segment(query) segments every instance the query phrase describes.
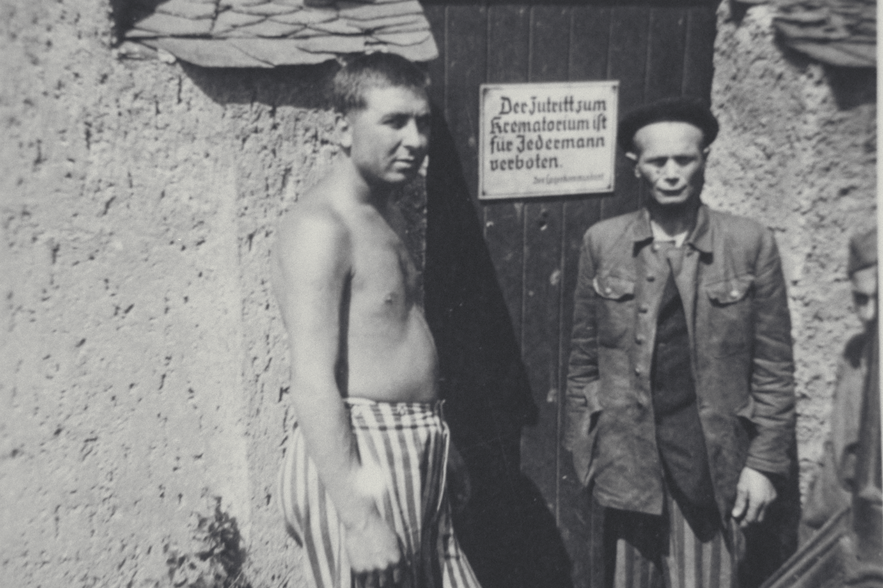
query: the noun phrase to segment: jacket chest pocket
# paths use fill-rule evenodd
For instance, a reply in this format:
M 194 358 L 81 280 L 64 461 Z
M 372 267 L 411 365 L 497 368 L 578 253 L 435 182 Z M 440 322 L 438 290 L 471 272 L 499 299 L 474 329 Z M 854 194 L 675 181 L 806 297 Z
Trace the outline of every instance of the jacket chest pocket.
M 597 312 L 597 325 L 599 345 L 607 347 L 618 347 L 628 332 L 630 326 L 634 319 L 634 312 L 635 284 L 634 280 L 608 275 L 594 277 L 593 287 L 598 297 Z
M 705 284 L 704 289 L 709 303 L 707 333 L 710 343 L 708 350 L 712 355 L 720 357 L 747 352 L 752 332 L 752 287 L 755 278 L 751 275 L 743 275 Z

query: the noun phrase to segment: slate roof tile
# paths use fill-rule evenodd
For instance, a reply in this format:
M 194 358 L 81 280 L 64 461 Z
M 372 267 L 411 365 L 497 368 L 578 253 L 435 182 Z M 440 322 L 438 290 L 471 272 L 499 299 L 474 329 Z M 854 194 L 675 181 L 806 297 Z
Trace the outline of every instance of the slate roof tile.
M 394 27 L 398 27 L 404 25 L 428 25 L 427 21 L 420 15 L 407 14 L 405 15 L 391 16 L 368 20 L 359 20 L 353 19 L 348 21 L 350 24 L 363 30 L 369 31 L 379 29 L 390 30 Z
M 216 10 L 216 5 L 213 1 L 201 2 L 196 2 L 192 0 L 171 0 L 158 5 L 156 9 L 157 13 L 163 13 L 188 18 L 195 19 L 210 18 L 214 17 Z
M 265 20 L 265 17 L 253 15 L 249 15 L 229 10 L 225 10 L 218 15 L 212 30 L 212 34 L 223 34 L 241 27 L 254 24 Z
M 191 36 L 206 35 L 210 32 L 213 22 L 211 19 L 198 18 L 200 19 L 188 18 L 160 13 L 155 13 L 144 18 L 137 22 L 136 27 L 139 29 L 170 36 Z
M 385 4 L 362 4 L 348 3 L 344 6 L 340 7 L 341 16 L 351 19 L 362 20 L 369 20 L 373 19 L 406 14 L 423 14 L 422 8 L 417 0 L 408 0 Z
M 807 42 L 796 41 L 792 42 L 793 48 L 815 59 L 831 65 L 846 67 L 872 67 L 876 62 L 876 47 L 869 43 L 834 42 L 822 44 Z
M 416 0 L 332 0 L 325 6 L 304 6 L 304 0 L 169 0 L 153 8 L 149 5 L 156 0 L 131 0 L 143 8 L 155 10 L 136 21 L 135 26 L 124 34 L 126 38 L 166 50 L 182 60 L 208 67 L 272 67 L 278 65 L 314 63 L 333 59 L 340 55 L 375 50 L 395 52 L 415 61 L 426 61 L 437 57 L 438 51 L 420 3 Z
M 399 33 L 414 33 L 423 31 L 430 32 L 428 24 L 410 23 L 412 24 L 406 24 L 384 28 L 384 34 Z
M 255 24 L 236 28 L 226 34 L 227 37 L 247 38 L 254 37 L 266 37 L 270 38 L 277 37 L 287 37 L 305 28 L 304 25 L 296 24 L 286 24 L 277 22 L 270 20 L 264 20 Z
M 808 40 L 812 39 L 821 40 L 844 40 L 849 38 L 848 31 L 841 27 L 829 26 L 804 27 L 791 23 L 783 21 L 777 21 L 776 26 L 780 33 L 793 40 L 796 39 Z
M 304 50 L 313 53 L 328 53 L 333 54 L 361 52 L 365 50 L 365 38 L 361 36 L 349 36 L 345 37 L 333 35 L 321 35 L 304 39 L 299 45 Z
M 170 37 L 159 39 L 153 39 L 141 41 L 149 46 L 159 49 L 163 49 L 182 60 L 208 67 L 272 67 L 272 64 L 256 59 L 237 48 L 235 44 L 227 40 L 205 39 L 178 39 Z
M 427 30 L 425 31 L 393 33 L 377 33 L 373 36 L 380 41 L 397 45 L 404 46 L 416 45 L 431 37 L 431 33 Z
M 297 56 L 299 64 L 315 64 L 334 59 L 335 55 L 331 53 L 313 52 L 305 51 L 302 47 L 302 43 L 290 40 L 248 39 L 231 40 L 232 44 L 247 55 L 271 66 L 285 65 L 289 63 L 292 56 Z
M 289 37 L 291 39 L 304 39 L 319 36 L 325 36 L 328 34 L 310 27 L 305 27 L 305 28 Z
M 338 35 L 359 35 L 363 33 L 363 29 L 351 25 L 341 20 L 323 22 L 310 24 L 309 28 L 329 34 Z
M 302 13 L 301 15 L 300 12 L 293 13 L 274 15 L 268 18 L 274 21 L 286 24 L 300 24 L 305 26 L 309 24 Z M 327 20 L 333 20 L 337 17 L 333 17 Z
M 155 32 L 140 29 L 132 29 L 127 32 L 126 35 L 127 40 L 136 41 L 143 39 L 156 39 L 157 35 Z
M 321 23 L 334 21 L 339 18 L 339 14 L 337 10 L 333 8 L 324 8 L 320 9 L 307 9 L 294 13 L 274 16 L 273 19 L 292 24 L 297 23 L 303 24 L 308 26 L 317 23 Z
M 279 4 L 271 2 L 264 2 L 266 3 L 246 6 L 239 6 L 234 8 L 236 11 L 248 14 L 268 16 L 286 14 L 295 14 L 300 13 L 304 10 L 296 6 Z
M 426 40 L 418 44 L 409 46 L 401 46 L 393 44 L 383 45 L 376 41 L 366 43 L 367 50 L 379 49 L 398 54 L 414 61 L 427 61 L 433 59 L 438 56 L 436 44 L 430 35 Z
M 219 4 L 221 8 L 231 8 L 237 10 L 241 8 L 263 4 L 267 2 L 267 0 L 220 0 Z
M 821 62 L 843 67 L 876 67 L 876 0 L 776 0 L 777 9 L 773 22 L 779 36 L 786 45 Z

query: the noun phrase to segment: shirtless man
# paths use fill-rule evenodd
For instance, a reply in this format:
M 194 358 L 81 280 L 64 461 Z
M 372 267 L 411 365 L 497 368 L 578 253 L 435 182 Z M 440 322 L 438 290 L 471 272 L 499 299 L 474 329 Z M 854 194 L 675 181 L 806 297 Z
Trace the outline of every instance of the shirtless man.
M 320 587 L 380 586 L 439 587 L 479 587 L 453 533 L 445 487 L 450 440 L 437 395 L 437 357 L 433 339 L 419 305 L 416 267 L 403 242 L 403 219 L 393 203 L 394 189 L 416 177 L 428 150 L 430 119 L 426 74 L 403 57 L 378 53 L 355 58 L 334 77 L 333 97 L 341 152 L 331 173 L 295 205 L 280 225 L 274 263 L 274 288 L 289 336 L 291 359 L 291 394 L 297 420 L 280 475 L 282 506 L 289 531 L 304 549 L 310 577 Z

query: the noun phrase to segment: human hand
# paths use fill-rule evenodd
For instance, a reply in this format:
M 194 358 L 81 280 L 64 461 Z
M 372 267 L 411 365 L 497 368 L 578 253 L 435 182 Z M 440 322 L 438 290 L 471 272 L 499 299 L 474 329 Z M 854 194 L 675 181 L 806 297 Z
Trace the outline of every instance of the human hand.
M 735 504 L 731 514 L 734 519 L 739 521 L 740 527 L 745 527 L 751 524 L 763 521 L 768 507 L 777 497 L 777 491 L 769 478 L 765 474 L 745 466 L 742 471 L 737 486 L 737 494 Z
M 367 523 L 358 528 L 345 528 L 345 545 L 352 570 L 354 588 L 396 588 L 402 585 L 404 562 L 397 536 L 385 521 L 376 515 L 369 518 Z

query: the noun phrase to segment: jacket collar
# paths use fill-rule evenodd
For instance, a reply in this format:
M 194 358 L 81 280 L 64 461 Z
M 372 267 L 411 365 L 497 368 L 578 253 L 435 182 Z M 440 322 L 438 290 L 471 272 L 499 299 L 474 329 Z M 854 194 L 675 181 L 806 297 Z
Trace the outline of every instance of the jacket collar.
M 685 242 L 703 253 L 712 253 L 713 233 L 709 217 L 709 210 L 706 205 L 700 204 L 697 213 L 696 223 L 691 233 L 687 238 Z M 653 236 L 650 220 L 649 210 L 645 206 L 638 211 L 637 218 L 631 229 L 631 238 L 637 247 L 644 242 L 652 242 Z
M 692 232 L 687 239 L 688 243 L 701 252 L 706 253 L 712 253 L 713 249 L 713 231 L 709 216 L 709 210 L 706 205 L 700 204 L 697 214 L 696 224 Z

